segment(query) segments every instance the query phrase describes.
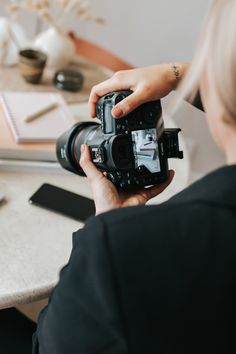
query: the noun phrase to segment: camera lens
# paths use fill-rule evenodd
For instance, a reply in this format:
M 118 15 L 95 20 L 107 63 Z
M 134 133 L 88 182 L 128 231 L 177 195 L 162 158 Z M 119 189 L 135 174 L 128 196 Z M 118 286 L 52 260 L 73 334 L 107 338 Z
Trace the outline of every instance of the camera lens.
M 91 140 L 98 128 L 99 127 L 100 129 L 100 124 L 94 123 L 87 123 L 87 126 L 80 130 L 80 132 L 79 132 L 74 140 L 73 145 L 73 158 L 76 165 L 78 169 L 78 171 L 84 175 L 83 171 L 81 168 L 79 163 L 81 155 L 81 146 L 82 144 L 86 144 L 90 145 L 89 142 L 89 140 Z
M 57 158 L 62 167 L 74 173 L 84 176 L 84 173 L 79 163 L 80 157 L 80 151 L 81 145 L 87 143 L 87 139 L 91 131 L 98 128 L 99 124 L 91 122 L 87 122 L 85 123 L 79 123 L 74 125 L 71 129 L 67 131 L 59 137 L 57 141 L 56 148 Z

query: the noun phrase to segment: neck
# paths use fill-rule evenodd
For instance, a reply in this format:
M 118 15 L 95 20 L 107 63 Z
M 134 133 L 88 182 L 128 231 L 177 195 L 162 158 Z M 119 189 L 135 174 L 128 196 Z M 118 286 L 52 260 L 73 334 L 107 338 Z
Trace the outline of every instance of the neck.
M 224 149 L 226 157 L 227 163 L 229 165 L 236 165 L 236 133 L 232 134 L 226 138 L 227 144 Z

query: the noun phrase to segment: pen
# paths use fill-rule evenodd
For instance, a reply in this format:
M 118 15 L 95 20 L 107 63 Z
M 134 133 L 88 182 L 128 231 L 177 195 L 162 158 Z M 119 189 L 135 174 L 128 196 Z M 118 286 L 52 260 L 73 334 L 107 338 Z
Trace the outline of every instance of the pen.
M 46 113 L 58 107 L 58 103 L 56 102 L 52 102 L 43 108 L 34 113 L 28 115 L 23 118 L 23 121 L 27 123 L 32 121 L 40 117 Z

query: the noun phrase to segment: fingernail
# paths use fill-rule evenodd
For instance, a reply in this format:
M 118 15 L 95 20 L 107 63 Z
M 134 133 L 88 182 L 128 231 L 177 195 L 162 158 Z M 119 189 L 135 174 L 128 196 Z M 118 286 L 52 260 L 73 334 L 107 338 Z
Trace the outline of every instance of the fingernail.
M 113 117 L 118 118 L 120 118 L 123 114 L 123 110 L 119 107 L 114 107 L 112 111 L 112 113 Z

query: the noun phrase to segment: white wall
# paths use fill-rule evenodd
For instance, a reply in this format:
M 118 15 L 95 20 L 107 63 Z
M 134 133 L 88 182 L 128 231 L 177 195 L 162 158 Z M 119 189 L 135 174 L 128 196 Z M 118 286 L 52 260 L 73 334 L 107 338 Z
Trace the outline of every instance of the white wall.
M 121 0 L 117 1 L 113 0 L 90 0 L 91 8 L 94 15 L 103 16 L 108 22 L 104 25 L 99 25 L 91 23 L 85 23 L 81 21 L 75 25 L 79 34 L 108 49 L 136 66 L 140 66 L 147 65 L 159 62 L 165 62 L 191 59 L 197 36 L 200 26 L 210 0 L 142 0 Z M 29 14 L 20 18 L 29 36 L 35 32 L 35 19 Z M 11 2 L 8 0 L 0 0 L 0 15 L 3 15 L 4 5 Z
M 19 22 L 22 26 L 23 27 L 28 38 L 31 39 L 35 34 L 36 29 L 38 25 L 38 22 L 35 16 L 29 13 L 25 14 L 21 13 L 19 17 L 17 17 L 17 22 Z M 0 0 L 0 17 L 5 16 L 9 16 L 9 12 L 7 10 L 7 5 L 11 3 L 11 1 L 7 0 Z
M 181 60 L 190 60 L 195 46 L 196 38 L 210 0 L 142 0 L 121 0 L 117 1 L 113 0 L 90 0 L 94 14 L 103 15 L 107 20 L 107 25 L 100 26 L 89 23 L 78 25 L 78 32 L 88 39 L 90 39 L 108 49 L 137 66 L 147 65 L 159 62 L 165 62 Z

